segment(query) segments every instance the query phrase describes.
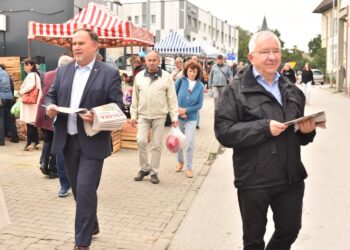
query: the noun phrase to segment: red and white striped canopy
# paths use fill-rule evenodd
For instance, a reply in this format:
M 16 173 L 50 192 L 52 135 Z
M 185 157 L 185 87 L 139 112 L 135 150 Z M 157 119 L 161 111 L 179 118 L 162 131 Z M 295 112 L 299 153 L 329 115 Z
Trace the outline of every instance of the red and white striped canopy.
M 39 23 L 31 21 L 29 23 L 28 40 L 37 40 L 70 49 L 71 47 L 71 42 L 74 31 L 80 28 L 87 28 L 93 30 L 98 34 L 101 48 L 133 46 L 153 46 L 154 44 L 153 34 L 147 30 L 136 27 L 129 21 L 125 21 L 114 15 L 107 9 L 103 6 L 90 2 L 83 10 L 67 22 L 59 24 L 53 24 Z

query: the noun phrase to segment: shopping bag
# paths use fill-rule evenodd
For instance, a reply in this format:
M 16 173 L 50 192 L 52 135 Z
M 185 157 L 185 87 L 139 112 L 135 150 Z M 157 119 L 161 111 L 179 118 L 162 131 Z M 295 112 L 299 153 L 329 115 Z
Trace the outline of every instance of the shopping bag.
M 0 189 L 0 229 L 9 224 L 10 222 L 9 218 L 8 213 L 5 202 L 1 188 Z
M 186 136 L 182 133 L 178 127 L 171 127 L 166 139 L 166 146 L 170 152 L 175 153 L 176 153 L 182 148 L 183 148 L 186 142 Z
M 21 101 L 20 99 L 12 106 L 11 111 L 11 113 L 17 118 L 21 117 L 20 116 L 20 110 L 22 103 L 21 105 Z
M 39 93 L 39 89 L 35 86 L 33 89 L 28 92 L 23 94 L 22 99 L 22 103 L 27 104 L 36 104 L 38 99 Z

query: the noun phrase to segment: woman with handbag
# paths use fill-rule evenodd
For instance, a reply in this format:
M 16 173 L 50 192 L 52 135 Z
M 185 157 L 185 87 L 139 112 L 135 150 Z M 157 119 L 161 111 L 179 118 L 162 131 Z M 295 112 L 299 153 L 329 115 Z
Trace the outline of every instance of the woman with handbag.
M 179 115 L 179 127 L 182 133 L 184 133 L 186 137 L 186 163 L 185 165 L 183 150 L 181 149 L 178 151 L 177 158 L 178 163 L 176 167 L 176 172 L 181 172 L 183 167 L 185 167 L 185 172 L 188 179 L 193 177 L 192 167 L 192 163 L 194 147 L 194 140 L 196 131 L 196 127 L 199 116 L 199 110 L 202 108 L 204 96 L 204 84 L 200 81 L 201 73 L 202 69 L 199 63 L 193 60 L 189 60 L 185 65 L 183 72 L 184 77 L 177 80 L 175 83 L 176 92 L 178 97 Z
M 25 59 L 23 62 L 24 66 L 24 70 L 27 74 L 21 86 L 19 93 L 22 99 L 22 103 L 20 113 L 20 120 L 26 123 L 27 129 L 27 143 L 24 149 L 26 152 L 34 148 L 36 149 L 40 149 L 39 140 L 38 129 L 34 125 L 38 108 L 38 104 L 42 93 L 41 88 L 41 82 L 39 74 L 36 65 L 34 61 L 30 59 Z M 34 145 L 31 144 L 34 143 Z

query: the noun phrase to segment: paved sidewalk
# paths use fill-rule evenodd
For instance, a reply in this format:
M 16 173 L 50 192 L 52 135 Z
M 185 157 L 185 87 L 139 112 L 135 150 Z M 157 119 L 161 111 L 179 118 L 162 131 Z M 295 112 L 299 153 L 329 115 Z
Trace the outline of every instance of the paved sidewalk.
M 213 123 L 213 100 L 206 96 L 203 108 L 201 112 L 200 130 L 197 129 L 194 158 L 194 179 L 185 178 L 184 173 L 178 173 L 174 171 L 176 163 L 176 155 L 168 152 L 164 146 L 159 173 L 161 183 L 157 185 L 152 184 L 147 176 L 143 182 L 134 182 L 133 178 L 139 170 L 138 163 L 138 155 L 136 150 L 123 149 L 110 157 L 105 161 L 103 173 L 99 191 L 99 199 L 98 212 L 101 233 L 93 239 L 92 249 L 166 249 L 203 181 L 210 167 L 211 161 L 209 156 L 217 152 L 218 144 L 214 138 Z M 59 189 L 58 179 L 51 180 L 43 176 L 38 169 L 39 151 L 27 152 L 22 151 L 25 143 L 16 144 L 6 141 L 6 146 L 0 148 L 0 159 L 1 165 L 0 184 L 4 193 L 12 224 L 1 231 L 0 236 L 0 249 L 12 249 L 16 250 L 27 249 L 72 249 L 74 242 L 74 222 L 75 206 L 72 194 L 65 198 L 60 198 L 56 195 Z

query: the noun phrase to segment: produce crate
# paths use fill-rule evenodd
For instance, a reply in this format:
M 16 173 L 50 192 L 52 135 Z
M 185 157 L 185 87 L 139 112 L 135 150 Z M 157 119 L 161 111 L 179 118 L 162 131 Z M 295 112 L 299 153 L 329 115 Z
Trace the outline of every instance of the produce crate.
M 120 150 L 121 146 L 121 131 L 116 131 L 112 132 L 112 137 L 113 153 L 114 153 Z
M 0 57 L 0 64 L 4 64 L 8 73 L 12 78 L 14 83 L 14 89 L 18 91 L 19 90 L 22 83 L 22 77 L 21 68 L 20 57 Z
M 132 149 L 138 149 L 137 141 L 136 137 L 137 133 L 137 125 L 134 127 L 133 128 L 131 124 L 129 119 L 124 125 L 122 130 L 121 133 L 121 148 Z

